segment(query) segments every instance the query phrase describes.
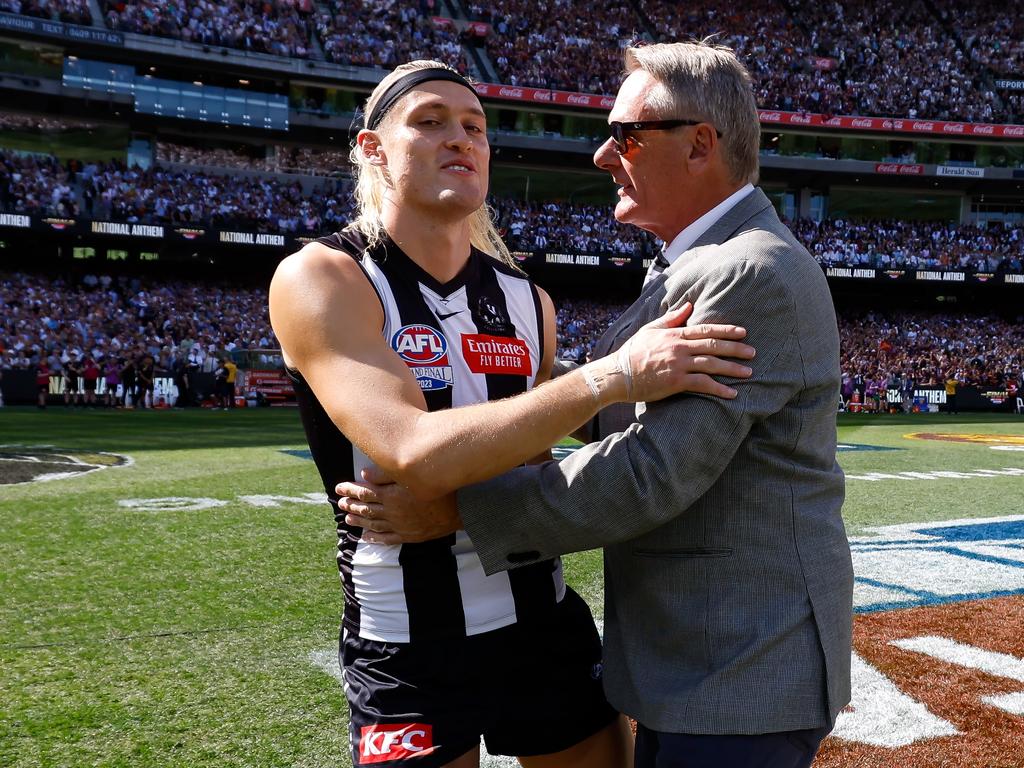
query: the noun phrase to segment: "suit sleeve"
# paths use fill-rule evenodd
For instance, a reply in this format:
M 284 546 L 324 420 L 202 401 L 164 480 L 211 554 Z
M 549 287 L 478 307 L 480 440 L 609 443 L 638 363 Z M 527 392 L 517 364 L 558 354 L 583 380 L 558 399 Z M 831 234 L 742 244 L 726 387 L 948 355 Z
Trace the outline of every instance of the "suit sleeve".
M 686 287 L 669 280 L 663 310 L 691 299 L 696 307 L 689 323 L 726 322 L 744 326 L 749 331 L 746 339 L 757 351 L 749 381 L 726 380 L 739 391 L 734 400 L 684 394 L 637 408 L 639 418 L 626 430 L 585 446 L 563 460 L 518 468 L 491 480 L 460 489 L 457 496 L 460 515 L 488 574 L 566 553 L 595 548 L 635 538 L 686 512 L 718 479 L 756 422 L 778 411 L 802 388 L 802 369 L 796 330 L 796 302 L 784 280 L 760 261 L 733 258 Z

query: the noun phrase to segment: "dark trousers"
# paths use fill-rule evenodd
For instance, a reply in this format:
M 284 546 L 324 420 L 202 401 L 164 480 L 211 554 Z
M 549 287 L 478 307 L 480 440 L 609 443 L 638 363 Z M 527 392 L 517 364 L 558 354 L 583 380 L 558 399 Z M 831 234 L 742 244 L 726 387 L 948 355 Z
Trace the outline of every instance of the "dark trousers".
M 810 768 L 821 742 L 832 728 L 824 728 L 751 735 L 695 735 L 657 732 L 638 724 L 635 751 L 635 768 Z

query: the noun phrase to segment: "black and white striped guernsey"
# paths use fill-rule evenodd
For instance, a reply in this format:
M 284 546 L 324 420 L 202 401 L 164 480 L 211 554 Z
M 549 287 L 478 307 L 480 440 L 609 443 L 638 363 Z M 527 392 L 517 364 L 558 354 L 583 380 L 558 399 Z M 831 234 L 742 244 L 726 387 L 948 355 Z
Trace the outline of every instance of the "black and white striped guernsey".
M 361 541 L 362 529 L 349 527 L 337 509 L 336 483 L 356 478 L 370 460 L 334 426 L 299 371 L 291 370 L 304 427 L 314 460 L 335 513 L 339 543 L 337 557 L 345 599 L 343 627 L 365 639 L 400 643 L 481 633 L 546 615 L 566 594 L 560 560 L 550 560 L 486 577 L 465 530 L 435 541 L 394 546 Z M 474 248 L 465 267 L 448 283 L 440 284 L 389 240 L 369 251 L 361 234 L 348 229 L 317 241 L 355 258 L 379 297 L 384 313 L 383 337 L 415 375 L 430 411 L 504 398 L 532 388 L 543 354 L 543 317 L 537 290 L 527 278 Z

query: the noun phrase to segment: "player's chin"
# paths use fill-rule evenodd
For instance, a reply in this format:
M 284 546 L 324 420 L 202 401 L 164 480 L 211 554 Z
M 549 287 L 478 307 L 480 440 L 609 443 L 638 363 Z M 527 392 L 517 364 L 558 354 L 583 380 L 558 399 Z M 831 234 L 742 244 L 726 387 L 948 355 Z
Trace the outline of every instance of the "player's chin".
M 478 189 L 473 190 L 463 189 L 458 189 L 450 187 L 442 190 L 439 196 L 440 202 L 449 207 L 456 207 L 460 209 L 464 209 L 467 213 L 471 213 L 483 205 L 486 199 L 486 191 Z

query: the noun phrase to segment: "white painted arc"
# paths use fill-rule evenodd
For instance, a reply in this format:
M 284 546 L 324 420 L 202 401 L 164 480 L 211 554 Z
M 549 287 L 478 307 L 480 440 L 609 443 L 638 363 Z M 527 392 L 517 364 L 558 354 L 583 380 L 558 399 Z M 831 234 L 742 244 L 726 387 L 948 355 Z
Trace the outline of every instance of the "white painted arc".
M 832 736 L 847 741 L 875 746 L 893 748 L 905 746 L 921 740 L 955 735 L 959 732 L 951 723 L 933 714 L 921 703 L 902 692 L 880 672 L 853 652 L 851 659 L 852 665 L 852 694 L 851 709 L 839 714 Z
M 1024 660 L 1011 655 L 989 651 L 937 636 L 922 636 L 922 637 L 894 640 L 890 644 L 903 649 L 918 652 L 955 665 L 984 672 L 993 676 L 1024 682 Z
M 982 701 L 985 703 L 1014 715 L 1024 715 L 1024 692 L 1016 692 L 1007 694 L 982 697 Z

